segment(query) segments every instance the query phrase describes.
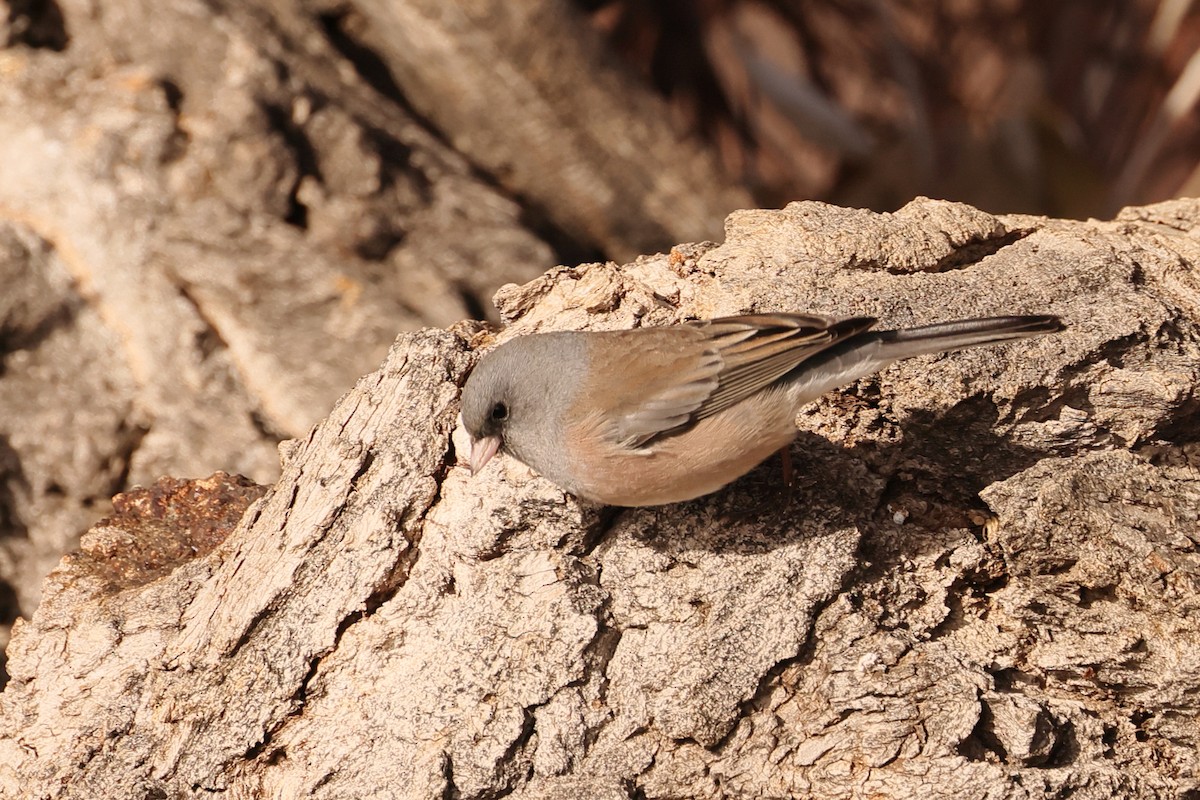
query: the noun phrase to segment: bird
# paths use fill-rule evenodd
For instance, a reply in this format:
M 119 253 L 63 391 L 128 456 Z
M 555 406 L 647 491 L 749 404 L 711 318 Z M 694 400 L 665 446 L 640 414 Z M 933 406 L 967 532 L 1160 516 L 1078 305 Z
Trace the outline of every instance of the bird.
M 611 506 L 640 507 L 687 501 L 720 490 L 792 442 L 799 432 L 794 422 L 800 408 L 829 391 L 872 374 L 903 358 L 1013 341 L 1064 329 L 1060 318 L 1050 315 L 974 318 L 895 330 L 876 330 L 874 317 L 836 318 L 811 314 L 761 313 L 618 331 L 559 331 L 517 336 L 483 355 L 467 379 L 461 395 L 461 420 L 471 440 L 469 468 L 476 475 L 500 452 L 513 457 L 580 499 Z

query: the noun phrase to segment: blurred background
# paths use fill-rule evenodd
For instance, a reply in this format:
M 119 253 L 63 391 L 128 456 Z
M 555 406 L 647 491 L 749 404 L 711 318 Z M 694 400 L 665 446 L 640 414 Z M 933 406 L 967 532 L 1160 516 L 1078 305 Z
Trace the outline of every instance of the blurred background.
M 1199 177 L 1196 102 L 1200 87 L 1197 20 L 1191 0 L 1107 0 L 1045 3 L 1026 0 L 763 2 L 756 0 L 702 0 L 698 2 L 617 2 L 581 2 L 614 51 L 669 102 L 675 120 L 716 147 L 723 168 L 752 191 L 757 203 L 771 207 L 801 197 L 888 211 L 921 194 L 967 202 L 992 212 L 1023 212 L 1073 218 L 1109 217 L 1122 206 L 1197 193 Z
M 889 211 L 920 195 L 963 201 L 991 212 L 1108 218 L 1123 206 L 1198 193 L 1199 12 L 1189 0 L 639 0 L 249 0 L 229 5 L 203 0 L 0 0 L 0 645 L 15 618 L 35 611 L 43 577 L 110 506 L 111 495 L 165 475 L 202 476 L 224 469 L 269 484 L 278 473 L 277 443 L 305 433 L 360 376 L 376 368 L 399 331 L 495 316 L 489 298 L 503 283 L 527 281 L 558 264 L 631 259 L 688 241 L 719 240 L 728 211 L 808 199 Z

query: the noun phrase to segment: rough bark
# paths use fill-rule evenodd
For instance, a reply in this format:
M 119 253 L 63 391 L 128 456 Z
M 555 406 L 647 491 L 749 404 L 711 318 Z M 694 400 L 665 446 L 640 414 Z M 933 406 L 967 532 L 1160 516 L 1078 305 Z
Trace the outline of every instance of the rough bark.
M 119 491 L 166 474 L 195 476 L 225 469 L 268 484 L 278 478 L 275 447 L 321 419 L 339 396 L 382 360 L 397 332 L 490 313 L 489 297 L 501 284 L 531 279 L 561 259 L 637 253 L 715 234 L 725 213 L 748 201 L 719 176 L 696 145 L 680 143 L 646 89 L 621 105 L 632 84 L 604 62 L 603 50 L 524 32 L 564 51 L 539 56 L 559 65 L 554 80 L 522 82 L 528 51 L 509 47 L 525 20 L 509 2 L 515 16 L 461 33 L 461 42 L 482 58 L 423 77 L 388 27 L 400 4 L 146 1 L 0 2 L 0 358 L 0 645 L 16 608 L 29 615 L 37 606 L 41 579 Z M 471 111 L 492 116 L 486 148 L 476 150 L 459 120 L 421 104 L 433 79 L 489 88 Z M 566 4 L 538 3 L 544 22 L 573 19 Z M 433 17 L 407 33 L 428 44 L 440 35 Z M 603 133 L 576 110 L 581 98 L 606 120 Z M 589 152 L 575 171 L 545 166 L 552 151 L 557 163 Z M 533 125 L 510 125 L 514 109 Z
M 450 135 L 455 148 L 503 180 L 537 209 L 551 209 L 564 229 L 580 240 L 596 242 L 615 257 L 630 258 L 664 243 L 714 237 L 714 221 L 733 208 L 748 206 L 749 194 L 728 184 L 711 154 L 674 132 L 662 100 L 619 68 L 597 34 L 569 0 L 460 0 L 451 4 L 435 0 L 358 0 L 357 6 L 368 23 L 363 30 L 379 51 L 386 54 L 409 101 Z
M 127 498 L 47 580 L 43 606 L 16 629 L 9 650 L 11 682 L 0 698 L 0 793 L 14 797 L 604 797 L 1189 797 L 1200 791 L 1196 717 L 1200 692 L 1200 488 L 1196 445 L 1200 372 L 1200 202 L 1182 201 L 1124 212 L 1114 223 L 991 216 L 962 205 L 920 200 L 889 216 L 808 203 L 731 215 L 724 244 L 692 244 L 627 264 L 560 269 L 496 297 L 510 335 L 546 328 L 611 328 L 762 309 L 877 315 L 888 326 L 988 313 L 1060 313 L 1066 332 L 1001 347 L 908 361 L 813 404 L 799 419 L 797 485 L 784 493 L 772 462 L 710 498 L 658 509 L 616 510 L 583 505 L 506 457 L 474 479 L 454 461 L 464 442 L 454 431 L 458 390 L 478 348 L 494 337 L 476 325 L 401 335 L 380 370 L 365 376 L 308 435 L 283 447 L 283 477 L 265 492 L 221 475 L 198 483 L 168 482 Z

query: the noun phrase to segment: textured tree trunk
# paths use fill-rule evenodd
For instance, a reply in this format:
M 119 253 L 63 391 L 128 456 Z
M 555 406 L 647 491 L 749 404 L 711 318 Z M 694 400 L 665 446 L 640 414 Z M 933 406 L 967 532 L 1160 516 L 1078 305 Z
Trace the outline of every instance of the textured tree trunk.
M 1200 694 L 1200 487 L 1196 443 L 1200 350 L 1200 202 L 1182 201 L 1125 211 L 1115 223 L 990 216 L 967 206 L 920 200 L 889 216 L 810 203 L 731 215 L 724 244 L 681 245 L 668 254 L 557 271 L 496 296 L 508 336 L 534 330 L 649 325 L 757 309 L 877 316 L 888 327 L 984 314 L 1060 313 L 1067 331 L 1002 347 L 906 361 L 812 405 L 799 418 L 796 486 L 784 493 L 770 462 L 726 490 L 686 505 L 620 511 L 584 505 L 506 457 L 473 479 L 455 460 L 465 443 L 455 429 L 458 392 L 476 351 L 494 337 L 476 324 L 401 335 L 379 369 L 363 377 L 309 433 L 283 446 L 282 477 L 267 489 L 222 475 L 129 492 L 48 579 L 38 613 L 17 625 L 9 651 L 11 681 L 0 698 L 0 792 L 6 797 L 596 797 L 1187 797 L 1199 791 L 1196 719 Z
M 528 281 L 556 263 L 632 255 L 718 235 L 724 214 L 751 203 L 713 167 L 713 158 L 669 128 L 665 106 L 612 66 L 566 0 L 447 4 L 167 0 L 0 2 L 0 552 L 0 645 L 14 616 L 37 608 L 41 579 L 121 490 L 166 475 L 203 475 L 225 469 L 267 484 L 278 478 L 276 446 L 320 420 L 358 377 L 376 367 L 399 331 L 492 314 L 491 294 L 505 283 Z

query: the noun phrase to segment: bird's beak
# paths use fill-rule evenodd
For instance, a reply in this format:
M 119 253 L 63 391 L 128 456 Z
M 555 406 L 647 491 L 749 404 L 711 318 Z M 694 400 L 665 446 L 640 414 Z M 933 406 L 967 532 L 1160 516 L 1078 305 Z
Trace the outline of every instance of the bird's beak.
M 472 440 L 471 450 L 469 458 L 469 464 L 473 477 L 497 454 L 501 444 L 501 439 L 497 436 L 487 436 L 476 440 Z

